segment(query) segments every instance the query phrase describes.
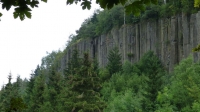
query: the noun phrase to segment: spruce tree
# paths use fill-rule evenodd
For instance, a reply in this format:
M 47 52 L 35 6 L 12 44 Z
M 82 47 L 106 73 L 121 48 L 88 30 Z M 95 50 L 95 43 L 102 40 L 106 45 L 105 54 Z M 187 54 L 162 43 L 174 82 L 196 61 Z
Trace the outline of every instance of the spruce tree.
M 113 49 L 109 51 L 108 58 L 107 68 L 110 74 L 110 78 L 111 76 L 111 75 L 118 72 L 122 70 L 121 53 L 120 55 L 119 50 L 117 47 L 114 47 Z
M 40 69 L 39 64 L 36 69 L 35 69 L 33 73 L 30 74 L 30 78 L 27 84 L 26 91 L 25 101 L 28 107 L 29 108 L 25 111 L 28 112 L 32 110 L 31 104 L 32 106 L 33 104 L 31 103 L 33 103 L 32 99 L 33 95 L 33 90 L 35 82 L 36 77 L 39 76 L 40 72 L 41 72 Z
M 52 107 L 48 107 L 46 108 L 51 108 L 52 110 L 48 112 L 51 112 L 60 111 L 60 107 L 59 107 L 60 102 L 59 101 L 61 100 L 59 100 L 63 84 L 63 76 L 62 78 L 61 73 L 57 72 L 56 71 L 54 66 L 52 66 L 50 70 L 51 70 L 49 75 L 48 88 L 48 92 L 46 92 L 46 96 L 45 97 L 46 101 L 48 101 L 51 106 Z
M 156 55 L 155 56 L 153 51 L 148 51 L 150 52 L 145 53 L 136 66 L 138 67 L 139 71 L 139 75 L 145 75 L 148 79 L 147 78 L 146 82 L 148 85 L 149 86 L 144 88 L 146 92 L 145 96 L 145 100 L 143 102 L 143 110 L 146 111 L 151 112 L 155 111 L 156 108 L 155 105 L 156 102 L 155 102 L 159 91 L 162 89 L 163 79 L 162 79 L 165 74 L 165 71 L 161 63 L 161 62 Z
M 22 82 L 22 78 L 21 80 L 20 76 L 17 76 L 17 78 L 16 82 L 13 83 L 13 91 L 15 94 L 15 96 L 20 96 L 20 90 L 19 92 Z
M 3 102 L 5 95 L 4 97 L 5 86 L 3 85 L 0 91 L 0 111 L 3 111 Z
M 21 111 L 26 109 L 27 107 L 27 106 L 24 101 L 23 99 L 23 95 L 21 91 L 22 80 L 19 75 L 18 77 L 17 75 L 17 79 L 16 82 L 13 83 L 12 86 L 13 84 L 12 95 L 13 95 L 10 101 L 11 106 L 10 109 L 10 110 Z
M 26 105 L 23 100 L 20 94 L 19 95 L 20 90 L 19 92 L 20 88 L 20 79 L 18 76 L 17 80 L 18 81 L 13 84 L 11 83 L 12 77 L 11 72 L 8 76 L 8 82 L 3 90 L 1 96 L 0 111 L 5 112 L 11 112 L 16 111 L 14 112 L 20 111 L 24 111 L 22 110 L 26 109 Z
M 85 52 L 81 67 L 74 73 L 76 74 L 70 74 L 68 77 L 68 95 L 65 103 L 68 108 L 69 111 L 76 112 L 98 112 L 102 111 L 104 107 L 104 103 L 101 100 L 99 91 L 101 87 L 100 80 L 100 78 L 98 77 L 96 72 L 95 72 L 88 55 Z
M 44 94 L 46 86 L 45 78 L 43 73 L 41 73 L 35 78 L 34 85 L 32 92 L 33 92 L 30 98 L 31 101 L 29 103 L 29 107 L 28 111 L 31 112 L 29 111 L 34 112 L 40 112 L 40 110 L 43 105 L 45 101 Z
M 80 61 L 78 50 L 76 49 L 74 50 L 73 50 L 72 54 L 72 58 L 70 58 L 70 60 L 67 65 L 67 68 L 65 70 L 65 75 L 67 76 L 69 74 L 75 74 L 78 69 L 80 69 L 81 64 L 80 63 L 81 59 Z
M 8 82 L 3 90 L 2 89 L 1 100 L 0 109 L 2 112 L 6 112 L 10 110 L 10 105 L 11 107 L 10 103 L 12 96 L 12 92 L 13 86 L 11 82 L 12 78 L 11 72 L 10 74 L 9 72 L 8 78 Z

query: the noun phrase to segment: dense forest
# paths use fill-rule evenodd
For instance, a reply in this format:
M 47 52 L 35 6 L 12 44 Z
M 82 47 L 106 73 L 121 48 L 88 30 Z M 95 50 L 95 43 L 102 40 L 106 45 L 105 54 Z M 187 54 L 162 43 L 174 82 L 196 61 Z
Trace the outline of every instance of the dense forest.
M 9 72 L 8 79 L 8 83 L 2 86 L 0 93 L 0 111 L 3 112 L 103 112 L 172 112 L 176 111 L 187 112 L 198 112 L 200 109 L 200 62 L 194 63 L 192 56 L 189 57 L 183 60 L 176 66 L 172 72 L 167 72 L 158 57 L 151 51 L 147 52 L 137 63 L 131 63 L 127 61 L 123 64 L 121 60 L 121 55 L 118 48 L 116 47 L 109 51 L 107 67 L 103 68 L 99 67 L 96 59 L 90 59 L 88 54 L 86 51 L 81 59 L 77 49 L 73 49 L 72 57 L 67 64 L 66 68 L 62 72 L 60 62 L 67 50 L 61 51 L 53 51 L 42 58 L 42 61 L 30 75 L 30 79 L 22 79 L 18 75 L 16 82 L 12 82 L 12 74 Z M 158 5 L 154 5 L 146 7 L 146 11 L 142 12 L 140 16 L 128 15 L 124 15 L 124 9 L 120 4 L 109 10 L 97 11 L 89 18 L 83 22 L 79 30 L 76 31 L 76 34 L 72 34 L 67 44 L 68 47 L 83 39 L 91 38 L 95 38 L 102 34 L 109 32 L 113 27 L 119 27 L 124 24 L 132 24 L 143 20 L 147 20 L 170 17 L 179 13 L 191 14 L 196 12 L 200 9 L 194 7 L 194 0 L 167 0 L 167 4 L 160 0 Z
M 97 61 L 89 59 L 88 53 L 85 53 L 83 58 L 79 58 L 79 54 L 77 50 L 73 50 L 73 56 L 63 74 L 59 70 L 59 61 L 63 54 L 64 53 L 59 51 L 50 53 L 42 59 L 42 64 L 36 68 L 34 72 L 31 75 L 29 80 L 26 79 L 22 80 L 19 75 L 16 82 L 11 83 L 12 78 L 12 74 L 8 74 L 8 83 L 0 89 L 0 111 L 3 112 L 98 112 L 102 111 L 109 112 L 170 112 L 174 111 L 189 112 L 197 112 L 200 108 L 200 85 L 199 87 L 200 79 L 200 63 L 194 63 L 191 56 L 181 62 L 174 68 L 174 72 L 170 73 L 166 72 L 159 59 L 158 59 L 151 50 L 143 56 L 139 62 L 132 64 L 128 61 L 123 64 L 121 62 L 121 56 L 117 48 L 113 48 L 109 53 L 108 59 L 109 61 L 105 68 L 99 68 Z

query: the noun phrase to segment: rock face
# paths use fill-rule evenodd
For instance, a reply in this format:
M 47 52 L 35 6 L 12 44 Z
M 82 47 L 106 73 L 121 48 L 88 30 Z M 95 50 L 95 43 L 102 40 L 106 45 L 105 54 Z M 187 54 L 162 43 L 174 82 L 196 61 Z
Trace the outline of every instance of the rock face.
M 134 63 L 138 61 L 143 55 L 145 53 L 150 50 L 154 51 L 168 71 L 173 71 L 174 66 L 184 58 L 188 57 L 191 53 L 196 61 L 200 60 L 200 53 L 192 53 L 192 48 L 196 47 L 200 42 L 200 12 L 190 15 L 181 14 L 170 18 L 166 18 L 152 21 L 143 21 L 139 23 L 131 25 L 125 25 L 118 29 L 113 29 L 110 33 L 106 34 L 94 39 L 83 40 L 74 45 L 67 48 L 67 52 L 63 58 L 61 62 L 61 69 L 65 69 L 67 63 L 71 56 L 72 50 L 76 48 L 79 50 L 81 57 L 84 52 L 89 52 L 92 59 L 96 57 L 99 63 L 100 67 L 105 67 L 107 62 L 107 58 L 109 50 L 116 46 L 118 47 L 120 52 L 122 56 L 122 61 L 128 60 Z

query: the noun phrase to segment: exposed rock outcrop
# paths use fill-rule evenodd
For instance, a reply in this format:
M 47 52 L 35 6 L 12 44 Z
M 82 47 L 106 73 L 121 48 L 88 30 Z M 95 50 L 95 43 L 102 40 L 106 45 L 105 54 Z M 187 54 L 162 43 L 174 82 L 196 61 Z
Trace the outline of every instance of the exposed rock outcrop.
M 67 48 L 67 52 L 63 58 L 61 64 L 62 62 L 62 69 L 66 68 L 66 64 L 70 58 L 73 49 L 76 48 L 80 51 L 80 57 L 84 52 L 88 52 L 92 58 L 96 57 L 101 67 L 105 66 L 107 62 L 107 57 L 109 50 L 116 46 L 118 47 L 122 55 L 122 61 L 128 60 L 133 63 L 138 61 L 142 57 L 144 53 L 150 50 L 154 51 L 168 71 L 172 71 L 175 65 L 181 60 L 185 58 L 191 54 L 193 54 L 194 60 L 196 61 L 200 60 L 200 53 L 192 53 L 192 48 L 196 47 L 200 42 L 200 12 L 190 15 L 181 14 L 170 18 L 166 18 L 152 21 L 143 21 L 137 24 L 129 25 L 125 25 L 118 29 L 113 29 L 110 33 L 106 34 L 94 39 L 89 39 L 81 41 L 74 45 Z

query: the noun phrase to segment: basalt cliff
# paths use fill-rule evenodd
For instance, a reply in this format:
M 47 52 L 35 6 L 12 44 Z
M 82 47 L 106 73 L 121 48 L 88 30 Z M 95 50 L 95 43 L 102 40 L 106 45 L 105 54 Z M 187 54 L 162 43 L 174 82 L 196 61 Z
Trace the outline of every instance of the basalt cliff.
M 173 71 L 174 66 L 180 62 L 184 58 L 188 57 L 189 55 L 193 55 L 195 61 L 200 60 L 200 53 L 193 53 L 192 48 L 196 47 L 200 42 L 200 12 L 197 13 L 191 15 L 181 14 L 168 18 L 157 19 L 157 20 L 142 21 L 136 24 L 126 25 L 121 26 L 123 27 L 112 29 L 108 34 L 104 34 L 94 39 L 88 39 L 80 41 L 73 45 L 66 48 L 67 51 L 61 61 L 61 69 L 65 68 L 68 61 L 71 58 L 72 50 L 76 48 L 80 51 L 79 52 L 81 57 L 84 52 L 88 52 L 92 58 L 97 58 L 99 63 L 100 67 L 105 67 L 107 62 L 107 57 L 110 49 L 117 45 L 122 56 L 122 62 L 128 60 L 132 62 L 132 63 L 136 62 L 141 58 L 143 54 L 150 50 L 154 51 L 168 71 Z

